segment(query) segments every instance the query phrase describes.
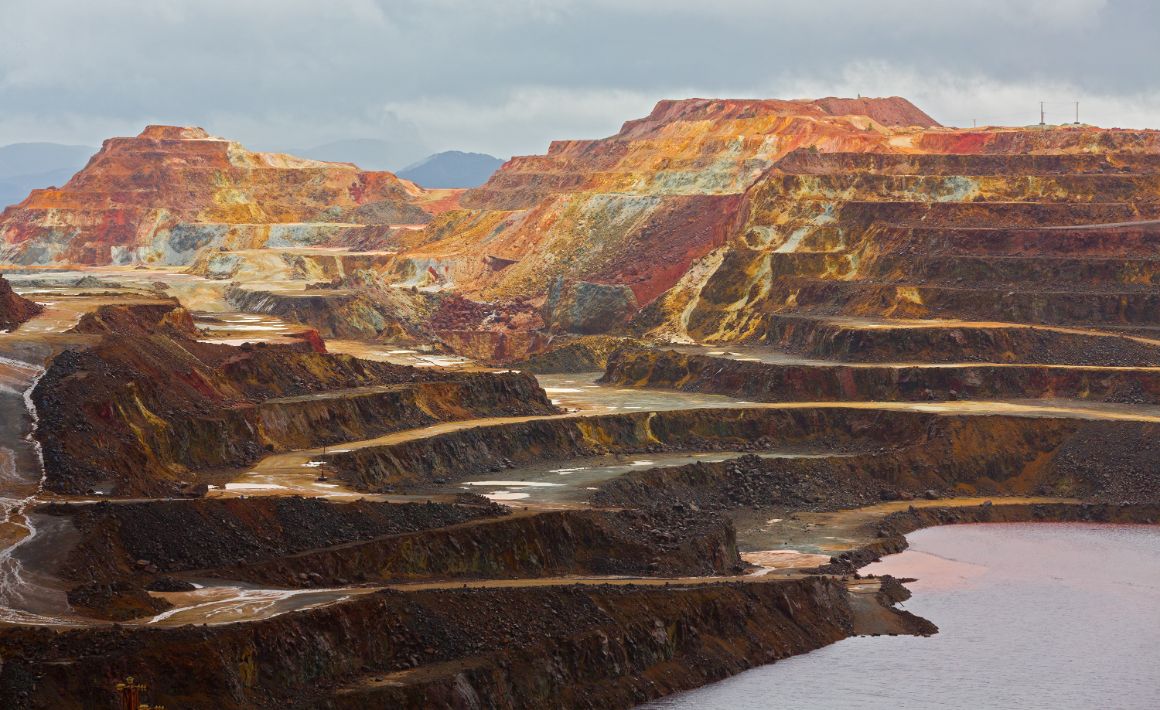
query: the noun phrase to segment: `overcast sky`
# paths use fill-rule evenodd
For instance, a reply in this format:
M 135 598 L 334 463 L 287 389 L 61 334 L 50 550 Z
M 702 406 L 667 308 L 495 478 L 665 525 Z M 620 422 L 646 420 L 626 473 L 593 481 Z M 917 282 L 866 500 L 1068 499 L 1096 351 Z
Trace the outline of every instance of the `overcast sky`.
M 696 96 L 793 98 L 828 95 L 903 95 L 946 124 L 1038 122 L 1038 100 L 1048 99 L 1048 121 L 1071 120 L 1071 100 L 1081 100 L 1081 119 L 1102 125 L 1160 127 L 1160 3 L 1152 0 L 338 0 L 0 0 L 0 143 L 39 140 L 97 145 L 106 136 L 136 134 L 147 122 L 194 124 L 257 149 L 304 148 L 336 140 L 369 137 L 413 144 L 418 154 L 451 148 L 503 155 L 543 152 L 551 138 L 601 137 L 615 132 L 624 120 L 645 115 L 657 99 Z

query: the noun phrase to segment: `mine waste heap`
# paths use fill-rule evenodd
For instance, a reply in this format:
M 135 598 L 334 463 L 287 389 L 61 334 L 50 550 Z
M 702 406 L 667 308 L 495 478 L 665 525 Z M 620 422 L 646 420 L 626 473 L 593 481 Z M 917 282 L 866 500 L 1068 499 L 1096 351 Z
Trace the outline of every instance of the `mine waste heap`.
M 0 707 L 117 708 L 110 678 L 149 686 L 149 701 L 171 708 L 629 707 L 857 635 L 936 634 L 936 625 L 896 607 L 910 594 L 896 579 L 860 577 L 863 565 L 906 547 L 905 534 L 925 526 L 972 522 L 1160 522 L 1160 132 L 1089 127 L 944 128 L 903 98 L 667 101 L 607 139 L 553 142 L 546 155 L 515 157 L 476 190 L 425 190 L 387 173 L 256 152 L 193 128 L 151 127 L 135 138 L 113 139 L 67 185 L 35 193 L 0 216 L 0 487 Z

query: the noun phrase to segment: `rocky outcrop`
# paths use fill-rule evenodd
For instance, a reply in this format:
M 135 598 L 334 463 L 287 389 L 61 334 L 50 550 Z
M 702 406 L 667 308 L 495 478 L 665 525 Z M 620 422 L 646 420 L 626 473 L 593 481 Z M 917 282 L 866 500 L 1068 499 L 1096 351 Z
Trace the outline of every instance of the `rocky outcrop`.
M 606 285 L 581 281 L 572 283 L 558 279 L 549 290 L 543 309 L 545 323 L 549 328 L 563 332 L 589 335 L 620 331 L 637 310 L 637 303 L 631 289 L 622 285 Z
M 71 631 L 10 627 L 0 630 L 0 643 L 7 649 L 0 675 L 0 703 L 15 709 L 49 706 L 66 710 L 108 703 L 111 690 L 92 679 L 118 679 L 130 674 L 149 686 L 150 701 L 181 708 L 304 707 L 356 708 L 457 706 L 484 699 L 491 705 L 529 708 L 578 707 L 626 708 L 677 690 L 692 688 L 754 666 L 818 648 L 854 633 L 855 621 L 849 595 L 839 579 L 812 578 L 698 586 L 566 586 L 514 589 L 452 589 L 379 593 L 320 608 L 251 623 L 166 629 L 117 627 Z M 898 633 L 914 633 L 914 619 L 896 611 Z
M 233 347 L 200 342 L 189 336 L 192 324 L 184 310 L 172 305 L 146 308 L 106 307 L 81 321 L 78 330 L 105 334 L 91 348 L 68 350 L 55 357 L 32 395 L 41 417 L 36 433 L 44 451 L 47 490 L 79 493 L 95 487 L 114 494 L 171 494 L 196 478 L 199 471 L 244 466 L 271 452 L 373 436 L 437 421 L 495 415 L 543 414 L 555 411 L 533 378 L 527 375 L 476 373 L 451 374 L 367 361 L 315 351 L 316 344 Z
M 42 307 L 37 304 L 14 293 L 9 282 L 0 275 L 0 331 L 11 330 L 23 323 L 41 311 Z
M 313 161 L 284 155 L 249 152 L 237 143 L 211 136 L 201 129 L 151 125 L 135 138 L 109 138 L 84 169 L 61 187 L 34 191 L 28 198 L 0 214 L 0 261 L 28 264 L 125 264 L 142 262 L 189 265 L 206 247 L 232 249 L 341 245 L 360 238 L 352 233 L 367 225 L 420 224 L 447 207 L 443 193 L 430 193 L 387 172 L 365 172 L 350 164 Z
M 631 339 L 608 336 L 553 337 L 542 350 L 524 359 L 509 363 L 512 368 L 538 374 L 577 373 L 605 371 L 610 354 L 623 347 L 641 347 L 643 343 Z

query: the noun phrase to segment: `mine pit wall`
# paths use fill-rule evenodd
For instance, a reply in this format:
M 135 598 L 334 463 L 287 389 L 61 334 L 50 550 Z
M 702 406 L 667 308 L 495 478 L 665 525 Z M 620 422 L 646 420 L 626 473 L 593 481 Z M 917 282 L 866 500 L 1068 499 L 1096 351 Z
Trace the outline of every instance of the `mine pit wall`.
M 511 331 L 505 332 L 481 330 L 441 330 L 434 334 L 455 354 L 483 363 L 505 363 L 520 359 L 541 351 L 547 346 L 549 338 L 542 333 L 531 331 Z
M 858 328 L 808 317 L 767 315 L 763 321 L 765 331 L 755 334 L 754 340 L 804 357 L 853 362 L 885 362 L 918 361 L 930 363 L 986 362 L 995 363 L 1019 362 L 1041 364 L 1155 367 L 1160 366 L 1160 346 L 1117 335 L 1089 335 L 1048 330 L 1031 326 L 1003 327 L 972 327 L 967 325 L 928 327 Z
M 910 401 L 964 399 L 986 400 L 1058 398 L 1106 402 L 1155 404 L 1160 402 L 1160 369 L 1112 370 L 1075 367 L 1047 367 L 1029 364 L 999 366 L 967 365 L 953 367 L 806 365 L 782 365 L 656 350 L 620 350 L 611 356 L 602 382 L 619 386 L 654 387 L 729 395 L 767 402 L 790 401 Z
M 1033 176 L 1103 174 L 1110 175 L 1160 172 L 1160 154 L 1124 152 L 1053 154 L 1020 153 L 986 154 L 981 153 L 959 154 L 852 153 L 820 152 L 798 149 L 785 156 L 776 165 L 777 171 L 800 176 L 867 173 L 898 176 L 917 176 L 1010 175 Z
M 0 705 L 18 710 L 50 707 L 60 710 L 114 706 L 113 682 L 130 675 L 149 686 L 149 702 L 189 709 L 422 707 L 470 705 L 472 697 L 490 707 L 556 708 L 571 707 L 627 708 L 664 694 L 697 687 L 757 665 L 819 648 L 854 633 L 854 616 L 844 584 L 836 579 L 812 577 L 798 580 L 682 587 L 613 586 L 475 590 L 459 589 L 379 593 L 320 608 L 248 623 L 166 629 L 111 627 L 71 631 L 12 627 L 0 630 L 0 645 L 7 649 L 0 673 Z M 398 678 L 399 682 L 375 684 L 378 677 Z M 108 687 L 92 680 L 108 678 Z
M 1081 258 L 1092 257 L 1137 257 L 1147 259 L 1160 247 L 1160 224 L 1154 221 L 1119 223 L 1113 219 L 1111 223 L 1091 223 L 1079 226 L 1056 225 L 1046 222 L 1025 227 L 965 226 L 881 225 L 872 226 L 864 238 L 879 245 L 880 251 L 898 254 L 908 251 L 934 256 L 961 256 L 1016 257 L 1032 255 L 1043 257 Z
M 878 453 L 877 459 L 863 459 L 882 485 L 907 489 L 944 488 L 953 490 L 1019 493 L 1043 492 L 1071 496 L 1097 496 L 1107 500 L 1139 500 L 1160 495 L 1160 425 L 1140 422 L 994 415 L 953 415 L 821 406 L 785 409 L 691 410 L 543 420 L 467 430 L 329 456 L 342 478 L 358 489 L 370 491 L 422 489 L 435 483 L 467 479 L 515 465 L 616 453 L 733 450 L 759 451 L 789 446 L 827 452 Z M 839 458 L 830 469 L 840 475 L 848 466 Z M 891 462 L 890 455 L 902 457 L 905 463 Z
M 505 374 L 465 378 L 461 381 L 419 383 L 384 392 L 357 393 L 347 397 L 323 397 L 286 402 L 276 401 L 223 409 L 200 416 L 172 418 L 154 427 L 148 417 L 139 420 L 133 399 L 121 404 L 114 410 L 123 414 L 127 428 L 120 442 L 107 441 L 81 450 L 63 445 L 68 432 L 51 426 L 38 430 L 49 472 L 45 487 L 61 492 L 77 492 L 102 480 L 116 480 L 115 495 L 172 493 L 173 482 L 206 470 L 247 466 L 270 453 L 372 437 L 449 420 L 552 412 L 551 407 L 538 402 L 543 394 L 530 376 Z
M 743 569 L 731 521 L 709 513 L 696 515 L 657 511 L 602 511 L 580 510 L 548 512 L 467 523 L 308 552 L 215 571 L 208 575 L 274 586 L 323 586 L 359 582 L 396 582 L 441 579 L 524 578 L 575 575 L 621 575 L 645 577 L 719 576 L 739 573 Z

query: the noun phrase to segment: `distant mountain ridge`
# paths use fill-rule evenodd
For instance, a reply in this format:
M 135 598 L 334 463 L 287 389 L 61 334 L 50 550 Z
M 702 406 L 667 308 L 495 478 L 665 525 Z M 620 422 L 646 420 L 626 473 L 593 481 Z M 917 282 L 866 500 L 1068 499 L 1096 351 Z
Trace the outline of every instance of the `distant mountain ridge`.
M 84 167 L 90 157 L 97 149 L 89 146 L 60 144 L 45 142 L 19 143 L 0 146 L 0 208 L 20 202 L 34 189 L 62 185 L 74 174 Z
M 419 162 L 408 166 L 398 171 L 397 175 L 428 189 L 451 188 L 473 188 L 482 185 L 504 164 L 505 160 L 487 154 L 458 151 L 444 151 L 430 156 Z
M 365 138 L 344 139 L 308 148 L 288 150 L 287 153 L 316 160 L 352 163 L 365 170 L 384 171 L 395 171 L 400 165 L 410 165 L 427 153 L 429 149 L 420 142 L 417 136 L 402 136 L 395 139 Z

